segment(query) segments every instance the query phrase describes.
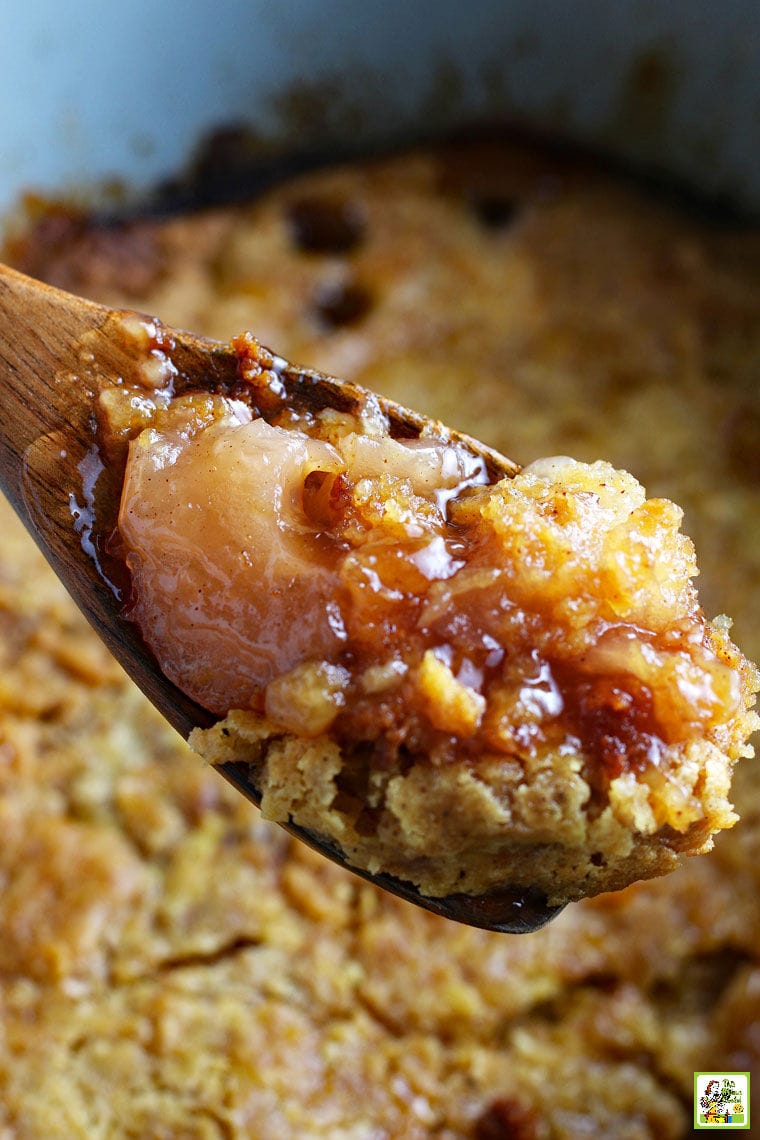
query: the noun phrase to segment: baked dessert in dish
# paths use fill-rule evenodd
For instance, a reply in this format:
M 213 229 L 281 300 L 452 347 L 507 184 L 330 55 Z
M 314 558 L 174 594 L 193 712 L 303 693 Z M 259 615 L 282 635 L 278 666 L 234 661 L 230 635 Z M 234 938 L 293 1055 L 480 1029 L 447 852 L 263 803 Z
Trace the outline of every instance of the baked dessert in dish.
M 542 931 L 518 939 L 445 923 L 348 876 L 268 823 L 179 741 L 109 660 L 5 507 L 0 570 L 0 810 L 4 826 L 0 854 L 0 1131 L 13 1138 L 386 1136 L 573 1140 L 583 1134 L 673 1140 L 690 1134 L 694 1070 L 760 1071 L 757 1027 L 760 1022 L 760 788 L 753 760 L 736 765 L 731 798 L 741 822 L 718 836 L 711 854 L 687 861 L 673 874 L 578 903 Z M 107 303 L 161 315 L 167 322 L 228 340 L 246 326 L 290 357 L 357 381 L 454 424 L 517 458 L 562 453 L 635 471 L 654 499 L 665 494 L 683 506 L 700 562 L 699 593 L 707 613 L 730 612 L 736 639 L 750 658 L 760 655 L 757 600 L 760 583 L 757 357 L 760 352 L 760 231 L 680 208 L 578 159 L 508 139 L 445 147 L 322 172 L 282 186 L 254 204 L 171 219 L 140 219 L 107 228 L 62 210 L 48 213 L 10 254 L 20 268 Z M 352 219 L 352 241 L 303 240 L 315 215 Z
M 223 718 L 213 729 L 195 729 L 190 743 L 211 761 L 249 764 L 265 816 L 336 842 L 355 866 L 409 880 L 427 896 L 485 892 L 501 886 L 534 887 L 554 906 L 674 869 L 683 856 L 711 849 L 713 833 L 736 822 L 728 797 L 732 764 L 753 750 L 746 740 L 760 722 L 752 711 L 759 675 L 729 640 L 726 618 L 708 626 L 690 579 L 697 573 L 693 547 L 679 531 L 681 511 L 665 499 L 647 500 L 637 480 L 601 461 L 543 460 L 498 478 L 478 452 L 431 420 L 418 438 L 397 437 L 380 400 L 366 391 L 354 411 L 298 409 L 287 397 L 273 355 L 248 335 L 234 340 L 243 386 L 238 398 L 153 385 L 107 389 L 100 401 L 100 446 L 107 463 L 129 440 L 118 525 L 119 543 L 132 578 L 128 615 L 138 623 L 164 674 L 197 703 Z

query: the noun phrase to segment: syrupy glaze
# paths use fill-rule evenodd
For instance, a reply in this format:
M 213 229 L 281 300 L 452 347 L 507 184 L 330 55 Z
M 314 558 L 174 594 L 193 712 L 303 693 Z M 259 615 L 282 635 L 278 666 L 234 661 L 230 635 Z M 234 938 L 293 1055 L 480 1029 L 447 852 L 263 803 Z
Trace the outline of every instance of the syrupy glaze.
M 494 483 L 481 456 L 442 433 L 414 440 L 392 438 L 387 418 L 370 395 L 358 412 L 296 412 L 285 404 L 275 361 L 245 336 L 236 341 L 242 382 L 249 385 L 252 399 L 156 389 L 152 367 L 142 393 L 122 390 L 105 398 L 100 414 L 110 440 L 131 436 L 118 528 L 133 585 L 129 616 L 137 622 L 166 675 L 201 705 L 222 717 L 235 708 L 258 710 L 285 731 L 310 738 L 326 731 L 347 750 L 365 750 L 375 767 L 477 760 L 488 754 L 527 762 L 548 750 L 577 752 L 592 788 L 600 789 L 625 772 L 640 773 L 658 765 L 666 749 L 706 735 L 717 740 L 740 708 L 741 686 L 734 647 L 706 623 L 690 580 L 695 571 L 692 544 L 679 533 L 680 510 L 664 500 L 647 500 L 635 479 L 604 464 L 584 465 L 563 459 L 540 462 L 513 478 Z

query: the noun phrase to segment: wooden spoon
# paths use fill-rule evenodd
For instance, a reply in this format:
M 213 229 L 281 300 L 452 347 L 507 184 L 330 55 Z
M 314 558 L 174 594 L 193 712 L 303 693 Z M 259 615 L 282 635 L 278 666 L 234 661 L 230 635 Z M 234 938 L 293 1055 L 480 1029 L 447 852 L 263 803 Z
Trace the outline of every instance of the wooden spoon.
M 120 664 L 169 722 L 186 738 L 195 726 L 209 727 L 216 719 L 167 680 L 144 643 L 135 624 L 122 618 L 122 581 L 107 554 L 97 523 L 103 510 L 114 520 L 122 482 L 119 474 L 111 483 L 97 451 L 94 429 L 96 399 L 104 387 L 133 381 L 139 363 L 124 331 L 127 314 L 71 296 L 0 265 L 0 484 L 60 579 Z M 349 865 L 339 848 L 295 825 L 287 829 L 337 863 L 394 894 L 447 918 L 499 932 L 526 933 L 541 927 L 563 908 L 549 908 L 541 895 L 529 889 L 501 889 L 481 896 L 453 895 L 443 898 L 424 897 L 413 885 L 384 874 L 373 875 Z M 227 345 L 164 328 L 161 342 L 177 373 L 173 382 L 176 393 L 189 389 L 233 393 L 241 389 L 237 356 Z M 276 357 L 274 367 L 292 405 L 298 410 L 332 408 L 348 413 L 358 408 L 365 395 L 361 388 L 311 370 L 299 369 Z M 428 422 L 424 417 L 381 399 L 396 438 L 417 438 Z M 516 474 L 518 467 L 473 439 L 452 433 L 483 457 L 494 478 Z M 257 804 L 259 799 L 244 762 L 220 766 L 219 770 L 235 787 Z

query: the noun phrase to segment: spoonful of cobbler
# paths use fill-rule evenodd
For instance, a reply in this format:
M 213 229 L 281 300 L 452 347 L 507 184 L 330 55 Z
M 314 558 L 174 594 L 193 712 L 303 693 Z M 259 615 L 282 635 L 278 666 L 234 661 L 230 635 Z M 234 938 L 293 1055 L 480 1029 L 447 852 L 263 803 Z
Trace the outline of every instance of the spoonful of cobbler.
M 737 820 L 729 800 L 732 765 L 750 751 L 758 673 L 730 640 L 728 618 L 706 619 L 694 590 L 695 555 L 674 503 L 647 497 L 635 478 L 604 463 L 582 464 L 561 456 L 519 467 L 478 442 L 346 382 L 289 364 L 244 333 L 227 346 L 162 327 L 158 321 L 84 302 L 3 268 L 0 272 L 0 471 L 4 488 L 68 588 L 130 675 L 194 748 L 274 819 L 333 859 L 397 894 L 444 916 L 491 929 L 522 933 L 537 928 L 574 900 L 668 872 Z

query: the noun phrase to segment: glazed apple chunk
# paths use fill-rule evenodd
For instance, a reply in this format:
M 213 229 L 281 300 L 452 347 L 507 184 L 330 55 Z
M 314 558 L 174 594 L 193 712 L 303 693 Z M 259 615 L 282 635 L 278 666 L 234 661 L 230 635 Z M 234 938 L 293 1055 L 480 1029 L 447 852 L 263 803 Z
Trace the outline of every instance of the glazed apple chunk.
M 133 587 L 129 611 L 168 678 L 221 720 L 209 730 L 195 730 L 190 743 L 211 762 L 247 761 L 266 817 L 295 823 L 338 844 L 353 865 L 410 880 L 428 895 L 483 892 L 500 885 L 536 886 L 557 904 L 672 870 L 685 856 L 709 850 L 714 833 L 736 822 L 729 798 L 731 767 L 739 757 L 750 755 L 758 674 L 730 641 L 728 619 L 705 620 L 692 581 L 696 568 L 692 543 L 680 531 L 682 511 L 666 499 L 648 499 L 635 478 L 602 462 L 587 464 L 560 457 L 531 464 L 512 478 L 491 481 L 481 456 L 440 429 L 415 440 L 394 439 L 379 403 L 368 394 L 358 412 L 267 416 L 243 399 L 200 395 L 154 397 L 129 448 L 118 527 Z

